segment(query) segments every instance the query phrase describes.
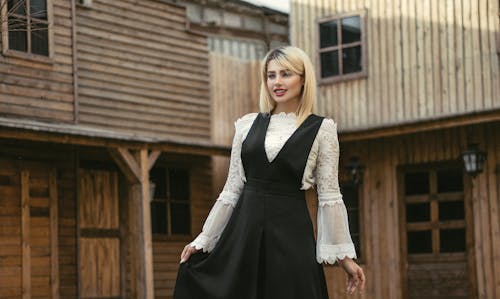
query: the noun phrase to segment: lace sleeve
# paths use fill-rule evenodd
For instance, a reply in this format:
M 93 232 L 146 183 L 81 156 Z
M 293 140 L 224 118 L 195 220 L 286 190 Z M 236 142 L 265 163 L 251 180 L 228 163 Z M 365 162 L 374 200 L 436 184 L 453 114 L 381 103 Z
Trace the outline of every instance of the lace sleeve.
M 244 172 L 241 160 L 241 148 L 244 137 L 244 131 L 248 130 L 248 125 L 254 118 L 256 114 L 247 114 L 235 122 L 235 134 L 233 139 L 229 170 L 227 179 L 224 187 L 211 210 L 203 226 L 202 231 L 190 245 L 198 249 L 203 249 L 204 252 L 210 252 L 215 246 L 231 215 L 241 193 L 243 188 L 245 179 Z
M 338 162 L 340 153 L 336 125 L 332 119 L 325 119 L 318 133 L 318 152 L 316 170 L 316 180 L 319 204 L 317 217 L 318 227 L 317 256 L 317 261 L 320 263 L 326 262 L 332 264 L 338 260 L 346 257 L 355 258 L 356 255 L 353 243 L 350 236 L 348 222 L 347 211 L 343 201 L 338 182 Z

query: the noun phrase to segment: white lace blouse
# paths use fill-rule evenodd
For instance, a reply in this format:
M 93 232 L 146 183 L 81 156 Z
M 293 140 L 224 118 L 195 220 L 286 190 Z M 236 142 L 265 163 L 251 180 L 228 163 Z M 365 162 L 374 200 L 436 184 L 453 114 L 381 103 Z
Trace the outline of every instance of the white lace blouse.
M 339 148 L 336 124 L 332 119 L 324 118 L 309 154 L 302 181 L 302 189 L 307 190 L 316 184 L 319 202 L 317 216 L 317 226 L 318 230 L 316 255 L 318 263 L 326 262 L 332 264 L 338 260 L 346 257 L 355 258 L 356 254 L 349 232 L 347 213 L 338 184 L 338 170 Z M 215 246 L 230 217 L 244 186 L 246 180 L 241 159 L 241 147 L 255 118 L 258 113 L 250 113 L 237 120 L 235 124 L 236 133 L 233 140 L 229 171 L 226 183 L 210 212 L 203 226 L 202 231 L 190 245 L 205 252 L 210 252 Z M 265 140 L 265 150 L 269 161 L 274 160 L 281 148 L 296 129 L 296 115 L 292 113 L 286 114 L 282 112 L 271 116 Z

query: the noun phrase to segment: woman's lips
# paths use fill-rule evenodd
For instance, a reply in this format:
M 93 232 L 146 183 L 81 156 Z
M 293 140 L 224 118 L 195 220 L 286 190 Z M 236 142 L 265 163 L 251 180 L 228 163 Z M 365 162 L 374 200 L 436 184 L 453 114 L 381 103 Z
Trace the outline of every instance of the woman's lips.
M 274 89 L 274 94 L 279 97 L 284 95 L 286 92 L 286 90 L 284 89 L 276 89 L 275 91 Z

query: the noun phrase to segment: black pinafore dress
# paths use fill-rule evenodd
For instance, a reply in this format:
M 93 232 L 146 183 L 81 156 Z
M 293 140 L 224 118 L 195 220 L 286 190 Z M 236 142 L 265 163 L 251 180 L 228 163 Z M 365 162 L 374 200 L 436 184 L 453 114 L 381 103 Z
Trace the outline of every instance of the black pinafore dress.
M 326 284 L 322 266 L 316 262 L 316 247 L 312 223 L 308 213 L 304 191 L 300 189 L 308 156 L 323 119 L 324 118 L 311 114 L 295 131 L 272 162 L 268 161 L 264 145 L 267 130 L 270 120 L 270 114 L 259 113 L 242 145 L 241 159 L 247 180 L 232 214 L 215 247 L 210 253 L 198 252 L 180 265 L 174 292 L 174 299 L 328 299 Z

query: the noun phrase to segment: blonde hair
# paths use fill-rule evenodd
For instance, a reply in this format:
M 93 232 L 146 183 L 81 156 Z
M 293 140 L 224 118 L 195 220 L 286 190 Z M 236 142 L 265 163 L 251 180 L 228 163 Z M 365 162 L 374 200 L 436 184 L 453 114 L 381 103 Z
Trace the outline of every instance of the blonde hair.
M 267 71 L 268 65 L 271 60 L 275 60 L 279 65 L 301 76 L 304 80 L 304 84 L 298 106 L 295 112 L 297 116 L 297 125 L 300 125 L 309 115 L 315 111 L 316 105 L 316 81 L 314 69 L 311 61 L 307 54 L 302 50 L 293 46 L 283 46 L 271 50 L 266 55 L 262 61 L 261 68 L 261 84 L 259 106 L 261 112 L 271 113 L 276 106 L 276 103 L 272 97 L 267 87 Z

